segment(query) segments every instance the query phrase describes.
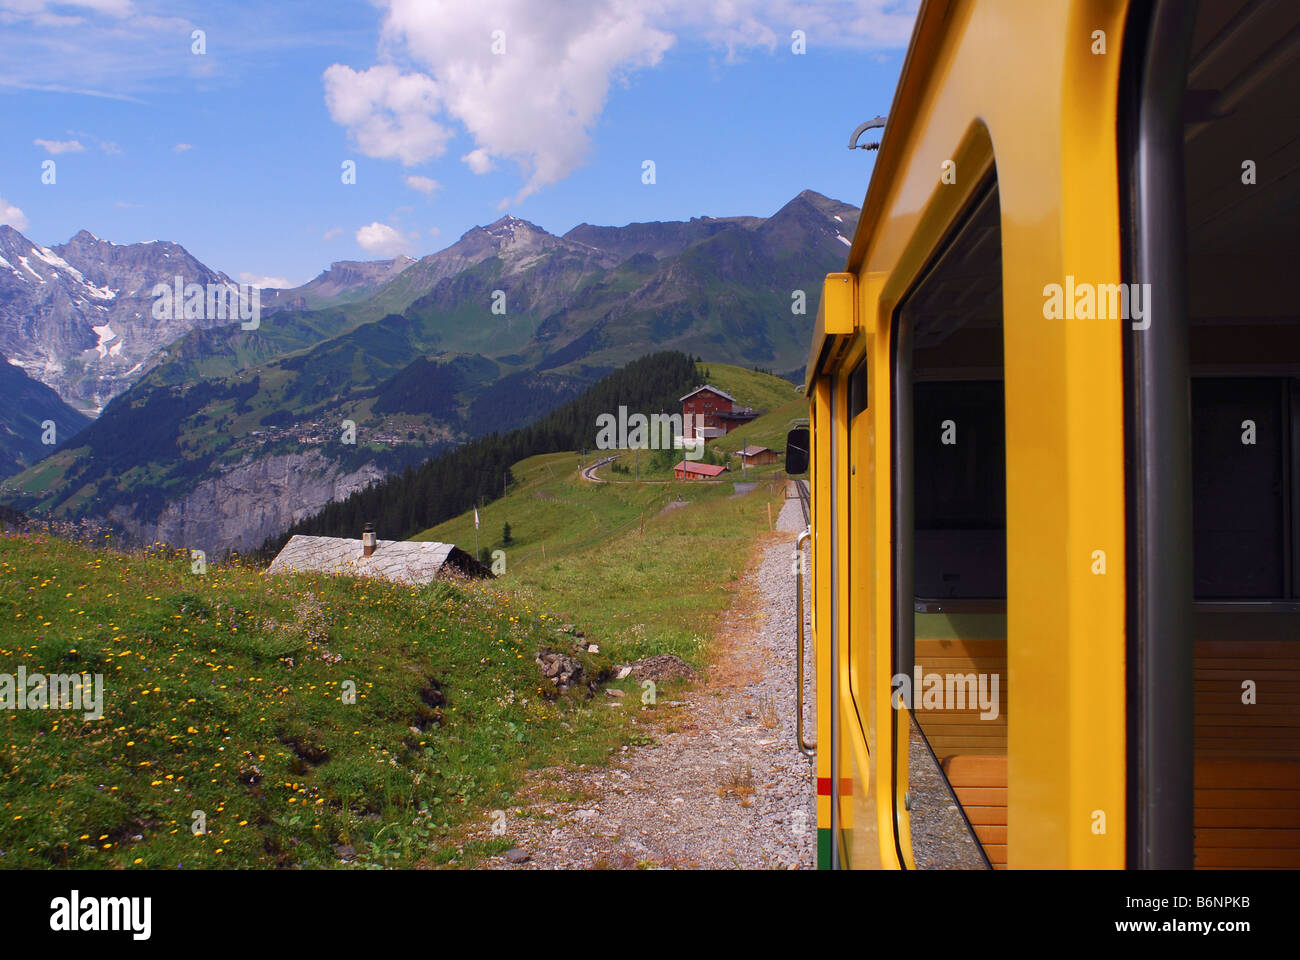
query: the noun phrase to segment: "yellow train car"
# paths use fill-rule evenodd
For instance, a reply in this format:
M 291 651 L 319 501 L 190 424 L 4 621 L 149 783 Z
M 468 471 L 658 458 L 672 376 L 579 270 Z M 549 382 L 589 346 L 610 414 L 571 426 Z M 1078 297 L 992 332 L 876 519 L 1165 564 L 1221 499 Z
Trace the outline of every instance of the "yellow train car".
M 921 7 L 845 269 L 826 278 L 806 375 L 810 428 L 791 433 L 791 469 L 808 449 L 819 866 L 826 868 L 1237 868 L 1300 867 L 1300 298 L 1290 295 L 1300 219 L 1300 6 L 1290 0 L 929 0 Z

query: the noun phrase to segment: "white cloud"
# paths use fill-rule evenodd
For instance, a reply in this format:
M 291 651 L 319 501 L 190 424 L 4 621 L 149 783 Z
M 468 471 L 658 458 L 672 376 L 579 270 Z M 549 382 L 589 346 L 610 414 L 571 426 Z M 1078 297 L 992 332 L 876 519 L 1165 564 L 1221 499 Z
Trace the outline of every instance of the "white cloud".
M 405 178 L 406 185 L 422 193 L 427 197 L 431 197 L 434 192 L 442 185 L 432 178 L 416 175 L 410 175 Z
M 356 241 L 365 251 L 386 258 L 396 257 L 406 251 L 414 238 L 409 238 L 401 231 L 391 226 L 377 221 L 356 230 Z
M 239 277 L 241 282 L 259 288 L 288 289 L 294 286 L 285 278 L 281 277 L 267 276 L 241 271 Z
M 490 153 L 485 148 L 478 148 L 460 157 L 474 174 L 484 174 L 491 171 L 495 166 Z
M 16 206 L 9 203 L 0 196 L 0 224 L 6 224 L 21 232 L 26 228 L 29 222 L 23 211 Z
M 85 148 L 78 140 L 59 141 L 40 139 L 33 140 L 34 144 L 42 148 L 52 155 L 57 155 L 70 152 L 83 152 Z
M 69 0 L 59 5 L 85 9 L 116 18 L 124 18 L 130 16 L 134 13 L 134 7 L 131 0 Z M 45 8 L 51 5 L 44 0 L 7 0 L 5 6 L 21 9 L 29 9 L 34 7 Z
M 172 151 L 176 153 L 182 153 L 194 149 L 192 144 L 182 142 L 174 145 Z
M 464 126 L 477 145 L 464 160 L 476 174 L 487 171 L 498 160 L 514 160 L 526 180 L 517 201 L 562 178 L 582 164 L 589 150 L 590 130 L 603 109 L 611 82 L 637 69 L 654 66 L 674 42 L 673 34 L 649 22 L 648 5 L 639 0 L 572 0 L 562 5 L 509 0 L 494 4 L 466 4 L 457 0 L 389 0 L 380 36 L 389 49 L 401 50 L 431 73 L 447 115 Z M 505 54 L 493 53 L 493 31 L 504 31 Z
M 347 43 L 353 33 L 340 26 L 344 17 L 316 16 L 307 3 L 260 4 L 254 13 L 246 4 L 169 3 L 153 0 L 0 0 L 0 89 L 21 89 L 146 103 L 152 94 L 173 92 L 177 81 L 204 79 L 237 80 L 289 49 L 317 48 L 325 43 Z M 209 31 L 208 55 L 191 54 L 191 32 L 198 27 Z M 225 21 L 240 22 L 240 16 L 256 24 L 248 29 L 222 29 L 219 43 L 212 34 Z M 219 12 L 224 7 L 240 8 L 228 13 Z
M 460 124 L 475 143 L 460 159 L 476 174 L 486 173 L 504 159 L 516 162 L 525 181 L 514 203 L 570 174 L 586 160 L 593 128 L 604 110 L 610 86 L 639 70 L 655 67 L 679 36 L 703 40 L 733 62 L 749 49 L 788 54 L 792 29 L 805 30 L 809 51 L 819 46 L 864 49 L 905 47 L 919 0 L 568 0 L 563 4 L 519 0 L 467 3 L 462 0 L 374 0 L 384 9 L 380 53 L 384 63 L 359 72 L 337 63 L 324 72 L 326 101 L 334 121 L 346 127 L 360 151 L 371 157 L 397 159 L 407 166 L 443 155 L 452 124 Z M 494 31 L 504 31 L 504 53 L 493 53 Z M 417 67 L 420 72 L 401 72 L 399 60 Z
M 344 233 L 344 229 L 341 227 L 335 227 L 326 230 L 322 236 L 322 240 L 327 242 L 337 238 Z
M 452 132 L 432 118 L 441 110 L 437 83 L 421 73 L 402 73 L 394 65 L 381 65 L 359 72 L 340 64 L 333 64 L 323 74 L 327 106 L 333 121 L 347 128 L 358 150 L 367 156 L 398 159 L 407 167 L 441 155 Z
M 435 239 L 441 236 L 442 230 L 436 226 L 429 229 L 428 234 L 430 237 Z
M 818 48 L 879 49 L 902 49 L 908 45 L 920 0 L 715 0 L 705 3 L 681 0 L 672 4 L 680 17 L 680 26 L 724 51 L 728 62 L 738 61 L 746 50 L 763 49 L 771 53 L 791 53 L 792 31 L 798 29 L 804 32 L 809 55 Z
M 119 155 L 123 153 L 122 148 L 115 142 L 105 140 L 90 132 L 69 130 L 66 133 L 79 139 L 83 138 L 92 142 L 98 146 L 105 154 L 112 155 Z M 0 0 L 1 5 L 5 0 Z
M 13 23 L 25 20 L 41 26 L 67 27 L 85 23 L 84 17 L 51 8 L 76 8 L 82 11 L 101 14 L 116 19 L 128 18 L 134 12 L 131 0 L 0 0 L 0 22 Z
M 39 83 L 22 80 L 6 75 L 0 75 L 0 87 L 75 95 L 109 99 L 140 104 L 147 104 L 144 100 L 130 95 L 100 90 L 82 88 L 56 83 Z M 5 23 L 4 16 L 0 14 L 0 24 Z

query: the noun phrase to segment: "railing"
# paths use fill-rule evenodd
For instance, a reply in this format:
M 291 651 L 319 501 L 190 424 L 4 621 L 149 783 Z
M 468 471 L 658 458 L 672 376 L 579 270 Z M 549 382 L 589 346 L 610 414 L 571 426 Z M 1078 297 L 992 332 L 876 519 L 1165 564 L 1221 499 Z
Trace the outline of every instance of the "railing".
M 796 709 L 796 734 L 797 744 L 801 753 L 810 758 L 815 757 L 816 743 L 809 744 L 805 742 L 803 730 L 804 722 L 804 653 L 805 645 L 803 587 L 803 557 L 802 548 L 805 541 L 810 539 L 811 535 L 810 527 L 799 533 L 796 543 L 794 557 L 796 589 L 797 648 Z

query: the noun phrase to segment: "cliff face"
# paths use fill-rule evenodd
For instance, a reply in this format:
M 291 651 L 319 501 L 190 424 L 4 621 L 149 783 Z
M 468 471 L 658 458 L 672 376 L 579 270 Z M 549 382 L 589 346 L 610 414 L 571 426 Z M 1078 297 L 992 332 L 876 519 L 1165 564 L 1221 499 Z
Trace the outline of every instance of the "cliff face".
M 275 455 L 247 461 L 204 481 L 185 497 L 168 503 L 157 518 L 139 517 L 135 511 L 114 507 L 109 518 L 142 543 L 161 541 L 177 547 L 203 550 L 212 558 L 228 550 L 247 551 L 258 548 L 269 537 L 280 533 L 296 521 L 317 512 L 332 500 L 341 499 L 381 478 L 385 474 L 373 464 L 366 464 L 353 472 L 343 473 L 338 464 L 315 450 L 301 454 Z

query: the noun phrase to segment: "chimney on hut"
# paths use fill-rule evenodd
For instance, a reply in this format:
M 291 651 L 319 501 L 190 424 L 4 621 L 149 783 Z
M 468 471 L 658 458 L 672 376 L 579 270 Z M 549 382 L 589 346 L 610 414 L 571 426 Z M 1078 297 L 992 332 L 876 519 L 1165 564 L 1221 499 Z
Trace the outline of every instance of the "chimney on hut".
M 363 557 L 370 557 L 375 552 L 377 541 L 373 523 L 368 523 L 364 525 L 362 537 Z

